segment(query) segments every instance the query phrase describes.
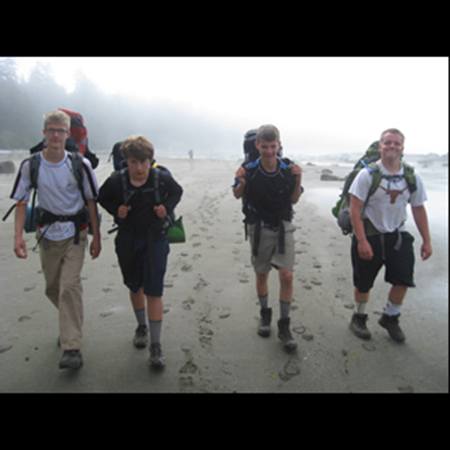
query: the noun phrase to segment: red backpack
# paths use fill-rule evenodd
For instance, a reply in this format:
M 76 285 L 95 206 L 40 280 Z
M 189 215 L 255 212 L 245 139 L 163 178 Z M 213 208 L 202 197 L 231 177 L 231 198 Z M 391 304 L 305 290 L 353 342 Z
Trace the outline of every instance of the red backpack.
M 70 129 L 71 135 L 70 137 L 74 140 L 78 147 L 80 152 L 83 156 L 85 155 L 88 143 L 87 128 L 85 127 L 83 118 L 81 114 L 77 112 L 64 108 L 58 108 L 62 111 L 69 115 L 71 119 Z

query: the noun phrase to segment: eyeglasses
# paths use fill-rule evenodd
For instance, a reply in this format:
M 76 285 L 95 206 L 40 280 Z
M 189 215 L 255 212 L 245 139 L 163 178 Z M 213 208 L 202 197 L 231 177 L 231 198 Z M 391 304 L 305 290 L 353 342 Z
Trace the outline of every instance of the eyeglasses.
M 67 129 L 59 128 L 47 128 L 45 131 L 51 134 L 64 134 L 68 132 L 68 130 Z

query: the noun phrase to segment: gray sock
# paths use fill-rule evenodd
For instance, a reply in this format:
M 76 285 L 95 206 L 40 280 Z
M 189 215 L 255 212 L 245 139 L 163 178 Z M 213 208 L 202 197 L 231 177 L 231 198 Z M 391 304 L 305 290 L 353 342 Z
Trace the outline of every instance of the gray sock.
M 291 304 L 288 302 L 281 300 L 280 301 L 280 317 L 281 319 L 289 317 Z
M 264 295 L 266 296 L 258 296 L 261 308 L 268 308 L 268 295 Z
M 151 344 L 158 343 L 160 343 L 160 339 L 162 324 L 162 320 L 158 321 L 149 320 L 150 332 L 150 336 Z
M 139 326 L 140 325 L 146 325 L 146 315 L 145 308 L 141 308 L 143 309 L 135 309 L 134 312 Z
M 365 309 L 367 304 L 367 302 L 355 302 L 356 306 L 356 312 L 359 314 L 363 314 L 365 313 Z

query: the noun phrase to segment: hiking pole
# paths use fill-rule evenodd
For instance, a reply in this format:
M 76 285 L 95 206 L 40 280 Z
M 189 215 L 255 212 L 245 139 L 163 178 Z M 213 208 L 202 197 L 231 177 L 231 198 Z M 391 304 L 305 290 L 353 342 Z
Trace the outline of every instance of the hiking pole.
M 14 203 L 8 210 L 4 216 L 3 215 L 2 221 L 5 221 L 9 216 L 13 210 L 16 206 L 16 203 Z
M 2 221 L 5 221 L 9 216 L 13 210 L 17 205 L 17 203 L 21 202 L 25 199 L 26 195 L 24 195 L 18 202 L 13 204 L 8 210 L 4 216 L 3 215 Z
M 51 225 L 52 224 L 48 224 L 43 233 L 42 232 L 37 241 L 35 245 L 32 249 L 32 252 L 35 252 L 39 244 L 45 235 Z

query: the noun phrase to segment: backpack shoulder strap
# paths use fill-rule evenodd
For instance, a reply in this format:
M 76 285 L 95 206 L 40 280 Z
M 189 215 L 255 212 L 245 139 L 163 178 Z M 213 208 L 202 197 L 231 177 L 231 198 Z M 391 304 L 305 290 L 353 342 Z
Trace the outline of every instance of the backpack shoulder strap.
M 381 170 L 380 170 L 379 166 L 375 163 L 371 163 L 366 166 L 366 168 L 369 172 L 371 174 L 372 178 L 371 184 L 365 201 L 362 209 L 363 211 L 366 207 L 370 197 L 373 195 L 378 188 L 381 182 L 382 176 Z
M 255 169 L 259 167 L 260 163 L 260 158 L 257 158 L 256 160 L 245 163 L 243 166 L 246 171 L 250 171 Z
M 153 183 L 155 199 L 155 203 L 158 205 L 161 204 L 161 197 L 159 187 L 159 185 L 160 169 L 154 166 L 151 170 L 153 173 Z
M 278 160 L 280 164 L 280 169 L 285 171 L 289 169 L 290 169 L 291 164 L 293 164 L 293 163 L 290 159 L 286 158 L 277 157 Z
M 128 168 L 126 167 L 124 168 L 123 168 L 119 171 L 121 182 L 124 200 L 124 203 L 127 204 L 132 196 L 133 196 L 134 191 L 130 188 L 127 178 Z
M 37 183 L 39 171 L 39 169 L 41 161 L 41 157 L 40 153 L 34 153 L 29 159 L 30 180 L 30 184 L 33 189 L 37 189 Z
M 87 204 L 87 200 L 84 193 L 83 184 L 83 170 L 84 165 L 81 157 L 77 151 L 73 153 L 68 153 L 67 155 L 71 162 L 72 170 L 74 176 L 83 199 L 84 203 Z M 95 187 L 93 190 L 93 185 L 91 182 L 91 189 L 95 196 Z
M 417 190 L 417 183 L 415 174 L 414 169 L 414 167 L 406 163 L 402 162 L 403 167 L 404 171 L 404 176 L 406 183 L 407 181 L 408 188 L 411 194 Z

